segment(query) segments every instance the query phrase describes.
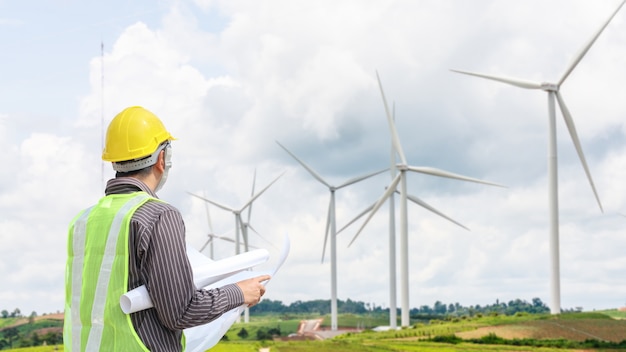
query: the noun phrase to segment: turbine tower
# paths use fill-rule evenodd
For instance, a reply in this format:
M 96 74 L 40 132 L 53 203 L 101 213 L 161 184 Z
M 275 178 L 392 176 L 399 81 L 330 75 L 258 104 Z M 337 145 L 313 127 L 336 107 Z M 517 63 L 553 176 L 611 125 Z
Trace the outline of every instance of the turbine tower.
M 325 180 L 315 171 L 305 163 L 298 158 L 283 145 L 277 141 L 275 142 L 308 171 L 312 176 L 329 189 L 330 193 L 330 199 L 327 218 L 322 258 L 322 263 L 324 259 L 326 244 L 328 240 L 330 229 L 330 245 L 331 279 L 331 331 L 337 331 L 337 270 L 336 247 L 336 221 L 335 198 L 335 191 L 339 189 L 366 179 L 373 176 L 388 170 L 386 169 L 374 172 L 366 175 L 353 178 L 338 186 L 334 186 Z
M 551 291 L 551 301 L 550 308 L 551 314 L 559 314 L 561 309 L 560 298 L 560 271 L 559 248 L 559 222 L 558 199 L 558 171 L 556 137 L 556 124 L 555 101 L 557 101 L 566 125 L 599 207 L 602 213 L 603 208 L 590 173 L 576 130 L 572 117 L 560 93 L 560 87 L 591 47 L 602 32 L 624 4 L 626 0 L 624 0 L 574 58 L 556 83 L 546 82 L 537 82 L 508 77 L 490 75 L 466 71 L 456 70 L 451 71 L 464 74 L 501 82 L 525 89 L 539 89 L 548 93 L 548 173 L 548 201 L 550 216 Z
M 389 197 L 395 193 L 399 184 L 400 186 L 400 255 L 401 297 L 401 327 L 407 327 L 410 325 L 409 316 L 409 294 L 408 233 L 408 227 L 407 200 L 410 200 L 431 211 L 465 228 L 464 226 L 446 216 L 416 197 L 408 195 L 406 181 L 407 171 L 411 171 L 425 174 L 503 187 L 500 185 L 430 167 L 418 167 L 408 165 L 400 142 L 393 118 L 389 110 L 388 106 L 380 79 L 377 72 L 377 78 L 383 101 L 394 148 L 400 159 L 401 163 L 394 165 L 398 173 L 388 186 L 387 189 L 375 204 L 365 211 L 370 213 L 353 238 L 349 245 L 352 244 L 376 212 Z M 395 258 L 395 252 L 390 249 L 391 255 Z

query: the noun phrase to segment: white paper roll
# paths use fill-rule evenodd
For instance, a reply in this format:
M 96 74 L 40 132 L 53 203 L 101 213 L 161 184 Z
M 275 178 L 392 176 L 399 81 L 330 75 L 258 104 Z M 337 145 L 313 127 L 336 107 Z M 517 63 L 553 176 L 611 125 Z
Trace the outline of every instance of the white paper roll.
M 188 255 L 193 272 L 194 280 L 196 287 L 202 288 L 260 264 L 266 262 L 269 258 L 269 252 L 265 249 L 259 249 L 247 252 L 217 261 L 213 261 L 201 254 L 198 256 L 195 249 L 188 248 Z M 125 293 L 120 298 L 120 305 L 123 312 L 127 314 L 154 307 L 147 290 L 143 285 Z

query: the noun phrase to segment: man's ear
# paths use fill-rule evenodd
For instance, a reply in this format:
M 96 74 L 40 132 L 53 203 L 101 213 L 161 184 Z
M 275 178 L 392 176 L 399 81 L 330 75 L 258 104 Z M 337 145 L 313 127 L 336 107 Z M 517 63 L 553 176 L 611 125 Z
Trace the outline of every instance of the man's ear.
M 154 165 L 158 171 L 161 173 L 163 173 L 165 169 L 165 161 L 164 159 L 165 155 L 165 151 L 163 150 L 162 149 L 159 153 L 157 161 Z

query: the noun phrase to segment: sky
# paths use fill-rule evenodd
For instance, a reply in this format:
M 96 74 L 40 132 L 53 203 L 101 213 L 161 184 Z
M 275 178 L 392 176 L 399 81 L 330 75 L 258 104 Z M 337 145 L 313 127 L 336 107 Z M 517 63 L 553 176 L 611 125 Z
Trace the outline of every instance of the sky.
M 177 207 L 185 218 L 187 243 L 200 250 L 210 232 L 233 238 L 235 221 L 232 212 L 207 205 L 188 191 L 233 208 L 242 207 L 252 195 L 279 177 L 253 204 L 249 222 L 258 233 L 250 234 L 250 245 L 270 250 L 270 260 L 258 270 L 274 266 L 285 234 L 291 239 L 291 250 L 284 265 L 268 285 L 264 298 L 290 303 L 300 300 L 330 299 L 330 264 L 327 252 L 321 261 L 330 192 L 276 143 L 281 143 L 333 186 L 390 166 L 391 139 L 376 74 L 380 76 L 389 105 L 393 104 L 398 135 L 409 165 L 432 167 L 507 186 L 503 188 L 413 173 L 408 174 L 408 192 L 467 227 L 469 231 L 412 203 L 408 206 L 410 307 L 431 306 L 436 302 L 485 305 L 517 299 L 550 301 L 550 271 L 547 172 L 547 94 L 542 91 L 527 90 L 452 72 L 450 68 L 543 81 L 556 81 L 572 59 L 619 5 L 620 0 L 534 0 L 513 2 L 500 0 L 342 1 L 238 1 L 184 0 L 83 2 L 76 0 L 0 1 L 0 177 L 0 310 L 51 313 L 63 310 L 67 227 L 72 217 L 101 198 L 106 180 L 114 176 L 110 165 L 100 161 L 104 131 L 110 120 L 126 106 L 140 105 L 157 114 L 177 140 L 173 144 L 173 166 L 160 197 Z M 626 199 L 626 126 L 623 119 L 626 112 L 626 9 L 620 10 L 560 89 L 571 113 L 604 211 L 600 210 L 558 109 L 557 128 L 560 234 L 561 300 L 562 308 L 605 309 L 626 306 Z M 385 204 L 349 246 L 362 221 L 337 234 L 338 297 L 389 307 L 389 215 Z M 387 172 L 336 191 L 337 226 L 341 228 L 382 195 L 392 176 Z M 235 255 L 233 242 L 215 241 L 215 260 Z

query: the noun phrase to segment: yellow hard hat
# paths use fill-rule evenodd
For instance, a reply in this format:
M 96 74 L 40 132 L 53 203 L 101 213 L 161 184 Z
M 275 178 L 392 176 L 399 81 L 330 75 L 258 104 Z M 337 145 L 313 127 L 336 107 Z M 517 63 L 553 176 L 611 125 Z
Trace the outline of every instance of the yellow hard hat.
M 105 141 L 105 146 L 102 155 L 104 161 L 116 162 L 133 160 L 148 156 L 155 152 L 160 144 L 166 141 L 175 139 L 165 128 L 163 124 L 159 118 L 151 112 L 139 106 L 133 106 L 125 109 L 113 118 L 108 128 Z

